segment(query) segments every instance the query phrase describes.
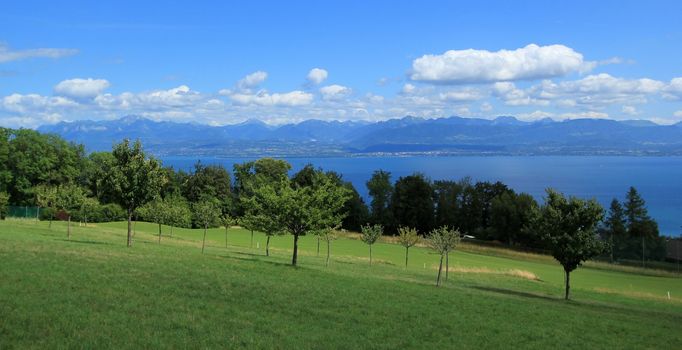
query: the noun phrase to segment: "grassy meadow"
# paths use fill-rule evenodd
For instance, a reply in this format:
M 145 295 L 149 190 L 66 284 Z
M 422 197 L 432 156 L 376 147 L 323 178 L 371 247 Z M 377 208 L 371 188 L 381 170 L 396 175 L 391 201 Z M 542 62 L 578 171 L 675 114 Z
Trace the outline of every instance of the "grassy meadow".
M 434 287 L 438 257 L 422 246 L 410 249 L 409 267 L 404 268 L 404 248 L 384 241 L 373 246 L 373 265 L 369 266 L 368 247 L 349 234 L 332 243 L 332 263 L 325 268 L 326 245 L 322 241 L 319 258 L 316 253 L 317 240 L 310 236 L 301 238 L 299 268 L 290 267 L 292 236 L 273 237 L 270 257 L 265 257 L 265 236 L 255 232 L 252 248 L 249 232 L 238 228 L 229 229 L 226 248 L 224 228 L 208 231 L 206 252 L 201 254 L 202 230 L 174 229 L 172 239 L 166 226 L 159 245 L 156 225 L 137 222 L 134 247 L 125 248 L 125 222 L 107 223 L 73 228 L 71 241 L 67 240 L 65 223 L 56 221 L 50 231 L 44 221 L 0 220 L 0 349 L 27 348 L 138 348 L 149 347 L 182 348 L 467 348 L 678 348 L 682 342 L 682 278 L 674 273 L 589 263 L 572 274 L 572 301 L 563 301 L 563 269 L 549 257 L 463 243 L 450 258 L 451 272 L 443 287 Z

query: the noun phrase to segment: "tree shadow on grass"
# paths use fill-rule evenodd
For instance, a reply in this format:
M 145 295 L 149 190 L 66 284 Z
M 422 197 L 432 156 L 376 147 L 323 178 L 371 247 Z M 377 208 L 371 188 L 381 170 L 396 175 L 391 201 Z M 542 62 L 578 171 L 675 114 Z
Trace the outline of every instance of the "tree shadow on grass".
M 58 239 L 56 240 L 61 241 L 75 243 L 85 244 L 104 245 L 109 245 L 110 243 L 98 241 L 77 240 L 71 239 L 72 240 L 67 239 Z
M 245 253 L 240 253 L 236 252 L 233 254 L 251 256 L 249 257 L 243 257 L 231 255 L 217 255 L 218 257 L 231 260 L 247 262 L 258 263 L 264 263 L 269 264 L 274 266 L 285 267 L 294 267 L 288 263 L 277 262 L 260 259 L 266 257 L 264 256 L 255 254 Z M 295 268 L 301 268 L 296 266 Z
M 499 294 L 528 298 L 544 300 L 551 301 L 557 301 L 562 299 L 553 297 L 533 293 L 514 290 L 501 288 L 480 286 L 473 286 L 469 287 L 477 290 Z

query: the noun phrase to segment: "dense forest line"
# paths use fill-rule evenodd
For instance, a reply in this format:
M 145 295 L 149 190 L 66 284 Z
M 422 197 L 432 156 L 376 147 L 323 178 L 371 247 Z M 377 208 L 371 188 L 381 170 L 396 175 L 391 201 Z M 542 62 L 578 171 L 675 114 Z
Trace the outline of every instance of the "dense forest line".
M 147 194 L 128 194 L 129 198 L 121 198 L 122 184 L 123 179 L 114 179 L 112 169 L 117 162 L 117 151 L 85 153 L 83 146 L 67 142 L 58 136 L 29 130 L 0 129 L 0 215 L 4 215 L 8 204 L 38 206 L 42 208 L 41 218 L 86 221 L 143 220 L 178 227 L 210 227 L 238 225 L 263 230 L 266 194 L 261 189 L 285 180 L 295 188 L 312 188 L 322 186 L 326 191 L 339 190 L 332 198 L 342 201 L 330 224 L 338 217 L 342 229 L 360 232 L 365 224 L 381 225 L 383 234 L 396 235 L 401 227 L 411 227 L 423 236 L 440 227 L 456 228 L 465 235 L 527 249 L 546 250 L 543 233 L 533 228 L 532 224 L 544 207 L 530 195 L 516 192 L 501 182 L 475 182 L 468 178 L 457 181 L 441 180 L 433 181 L 418 173 L 393 180 L 389 171 L 377 170 L 367 183 L 371 201 L 367 204 L 350 182 L 344 180 L 342 175 L 308 165 L 290 176 L 291 166 L 286 161 L 267 158 L 235 165 L 231 172 L 220 165 L 205 165 L 198 162 L 190 172 L 162 166 L 160 162 L 143 154 L 140 145 L 118 149 L 119 156 L 140 157 L 139 184 L 147 183 Z M 648 216 L 644 199 L 631 187 L 623 204 L 614 199 L 606 215 L 602 212 L 597 230 L 607 248 L 602 256 L 613 261 L 621 259 L 663 260 L 665 256 L 665 241 L 659 234 L 656 222 Z M 200 205 L 209 204 L 215 214 L 201 215 Z M 324 221 L 323 215 L 317 214 L 309 220 Z M 272 229 L 274 234 L 278 234 L 286 228 Z M 285 211 L 281 206 L 272 210 Z

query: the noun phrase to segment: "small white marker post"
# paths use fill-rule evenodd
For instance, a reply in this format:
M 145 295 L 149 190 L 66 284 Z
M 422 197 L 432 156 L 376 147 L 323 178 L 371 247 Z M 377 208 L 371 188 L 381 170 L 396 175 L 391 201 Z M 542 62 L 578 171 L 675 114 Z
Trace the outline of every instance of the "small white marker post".
M 669 290 L 667 293 L 668 300 L 672 299 L 671 298 Z
M 261 248 L 259 246 L 259 242 L 257 242 L 257 249 Z

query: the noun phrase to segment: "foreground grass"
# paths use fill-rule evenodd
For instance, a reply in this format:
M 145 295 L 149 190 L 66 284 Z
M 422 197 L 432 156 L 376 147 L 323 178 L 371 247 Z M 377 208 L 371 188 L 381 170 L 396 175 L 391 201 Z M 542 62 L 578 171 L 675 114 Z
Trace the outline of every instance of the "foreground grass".
M 237 229 L 229 230 L 227 249 L 224 244 L 224 230 L 209 230 L 209 247 L 203 256 L 200 250 L 201 231 L 175 229 L 173 238 L 163 237 L 161 245 L 157 244 L 154 225 L 137 223 L 135 247 L 127 249 L 122 222 L 75 229 L 72 240 L 68 242 L 61 222 L 48 231 L 45 223 L 10 221 L 0 223 L 0 348 L 134 348 L 149 347 L 236 348 L 371 348 L 500 347 L 676 348 L 682 339 L 682 284 L 680 278 L 647 276 L 634 273 L 585 268 L 575 274 L 573 301 L 561 301 L 561 270 L 555 263 L 534 259 L 519 259 L 460 252 L 451 257 L 458 269 L 442 289 L 433 287 L 435 256 L 424 249 L 412 249 L 409 269 L 403 269 L 404 250 L 391 244 L 378 244 L 373 249 L 376 265 L 368 266 L 366 245 L 346 238 L 333 243 L 333 263 L 325 269 L 323 257 L 316 257 L 316 241 L 309 236 L 302 240 L 301 268 L 289 267 L 291 237 L 275 237 L 271 257 L 263 257 L 264 236 L 255 234 L 254 248 L 250 248 L 250 233 Z M 488 271 L 507 271 L 515 269 L 533 273 L 539 280 Z M 667 299 L 668 290 L 674 298 Z

